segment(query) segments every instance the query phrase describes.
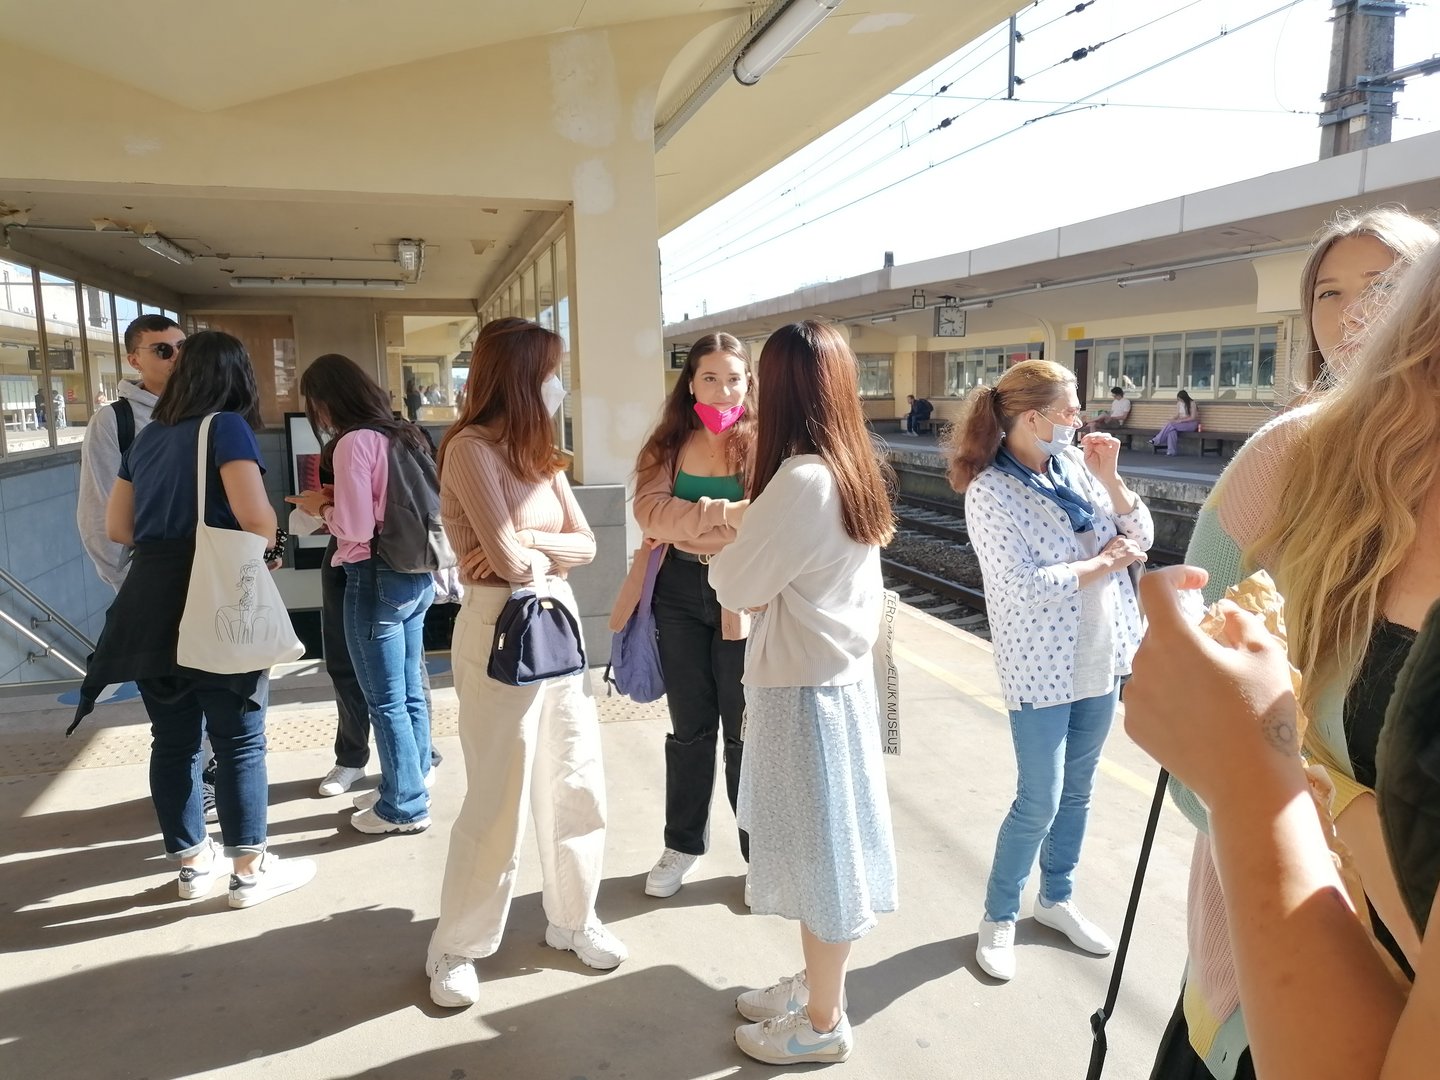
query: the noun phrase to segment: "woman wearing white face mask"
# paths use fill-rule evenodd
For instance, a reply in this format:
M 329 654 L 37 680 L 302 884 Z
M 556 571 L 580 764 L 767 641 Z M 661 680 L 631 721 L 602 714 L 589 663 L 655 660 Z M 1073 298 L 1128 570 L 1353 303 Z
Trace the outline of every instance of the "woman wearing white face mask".
M 465 595 L 452 640 L 454 680 L 459 702 L 459 728 L 468 781 L 466 797 L 452 830 L 438 920 L 426 958 L 432 998 L 439 1006 L 463 1007 L 479 1000 L 479 980 L 474 962 L 498 950 L 515 885 L 528 801 L 540 850 L 547 945 L 574 952 L 590 968 L 613 969 L 628 956 L 625 946 L 600 924 L 595 912 L 605 840 L 605 791 L 598 719 L 585 672 L 521 687 L 490 679 L 487 665 L 498 617 L 516 583 L 529 582 L 536 553 L 543 559 L 549 594 L 576 612 L 565 572 L 594 559 L 595 539 L 567 483 L 552 437 L 552 417 L 565 395 L 557 374 L 563 345 L 559 336 L 531 322 L 509 317 L 486 324 L 476 341 L 462 414 L 440 445 L 441 508 L 445 529 L 460 562 Z
M 1010 368 L 994 386 L 972 390 L 949 439 L 951 485 L 965 493 L 965 515 L 970 538 L 982 570 L 996 663 L 1010 719 L 1018 772 L 1018 794 L 1000 828 L 977 943 L 977 963 L 991 976 L 1006 981 L 1014 975 L 1014 936 L 1022 889 L 1039 854 L 1042 878 L 1035 920 L 1066 935 L 1079 948 L 1102 956 L 1112 951 L 1109 937 L 1080 913 L 1071 898 L 1098 758 L 1112 720 L 1119 687 L 1141 637 L 1141 622 L 1128 567 L 1143 561 L 1154 537 L 1149 511 L 1117 474 L 1119 441 L 1107 434 L 1086 434 L 1079 449 L 1073 443 L 1079 411 L 1074 374 L 1054 362 L 1030 359 Z

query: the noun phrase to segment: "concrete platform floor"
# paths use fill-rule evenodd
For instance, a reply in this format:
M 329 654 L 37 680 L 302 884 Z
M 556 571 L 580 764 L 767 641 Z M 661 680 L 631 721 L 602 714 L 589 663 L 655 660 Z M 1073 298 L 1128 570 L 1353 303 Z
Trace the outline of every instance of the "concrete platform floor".
M 333 707 L 324 673 L 301 665 L 277 680 L 270 717 L 271 842 L 282 856 L 315 858 L 319 875 L 308 888 L 247 911 L 228 910 L 222 888 L 203 901 L 177 900 L 173 867 L 163 860 L 147 787 L 147 731 L 138 701 L 104 705 L 68 742 L 61 737 L 69 712 L 50 698 L 0 701 L 0 1076 L 19 1078 L 302 1078 L 680 1080 L 808 1073 L 754 1064 L 733 1046 L 734 994 L 802 967 L 795 924 L 748 914 L 742 903 L 743 868 L 723 795 L 716 799 L 712 850 L 679 894 L 663 902 L 643 896 L 643 877 L 661 849 L 665 709 L 600 696 L 610 809 L 606 872 L 598 912 L 629 945 L 632 958 L 613 973 L 599 973 L 544 945 L 537 859 L 527 838 L 519 888 L 502 951 L 481 964 L 482 1004 L 461 1012 L 433 1007 L 420 968 L 436 911 L 449 830 L 464 792 L 453 689 L 437 677 L 435 735 L 445 757 L 434 793 L 434 827 L 421 835 L 367 838 L 349 828 L 350 798 L 319 799 L 314 785 L 332 762 Z M 1028 918 L 1032 882 L 1017 931 L 1019 974 L 1009 985 L 988 980 L 974 964 L 975 933 L 997 827 L 1014 793 L 1013 754 L 987 645 L 907 608 L 899 630 L 904 755 L 887 761 L 901 875 L 901 908 L 854 948 L 849 991 L 857 1050 L 834 1075 L 871 1078 L 1083 1078 L 1091 1044 L 1089 1016 L 1102 1002 L 1112 963 L 1082 954 Z M 1176 811 L 1165 809 L 1110 1044 L 1107 1080 L 1147 1077 L 1155 1044 L 1173 1007 L 1182 971 L 1184 890 L 1192 833 Z M 1156 770 L 1115 725 L 1099 777 L 1075 899 L 1118 937 Z

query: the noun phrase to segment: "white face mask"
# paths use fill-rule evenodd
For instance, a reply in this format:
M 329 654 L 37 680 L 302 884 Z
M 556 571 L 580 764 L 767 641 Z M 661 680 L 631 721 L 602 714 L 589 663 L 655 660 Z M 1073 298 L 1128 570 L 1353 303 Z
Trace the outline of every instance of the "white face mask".
M 1052 434 L 1049 440 L 1042 439 L 1037 435 L 1037 442 L 1040 448 L 1049 456 L 1057 456 L 1074 444 L 1075 427 L 1070 424 L 1064 425 L 1051 420 L 1052 426 Z M 1049 420 L 1042 411 L 1042 418 Z
M 559 376 L 553 374 L 543 382 L 540 389 L 542 400 L 549 415 L 553 416 L 557 412 L 567 393 Z

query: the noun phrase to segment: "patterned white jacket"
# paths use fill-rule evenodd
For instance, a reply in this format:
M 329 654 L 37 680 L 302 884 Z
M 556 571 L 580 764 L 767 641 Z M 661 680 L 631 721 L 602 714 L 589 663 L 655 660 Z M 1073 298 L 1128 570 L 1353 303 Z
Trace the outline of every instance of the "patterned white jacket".
M 1087 558 L 1062 508 L 992 465 L 976 478 L 965 495 L 965 516 L 971 543 L 981 567 L 995 658 L 1004 698 L 1011 710 L 1024 703 L 1042 707 L 1074 701 L 1074 663 L 1080 624 L 1081 597 L 1077 574 L 1068 564 Z M 1153 522 L 1148 508 L 1139 499 L 1133 512 L 1117 515 L 1107 492 L 1084 464 L 1082 452 L 1073 447 L 1065 452 L 1079 483 L 1078 491 L 1096 507 L 1095 538 L 1101 548 L 1118 534 L 1125 534 L 1148 550 L 1153 542 Z M 1121 619 L 1116 636 L 1116 671 L 1126 675 L 1144 629 L 1129 573 L 1109 574 L 1102 587 L 1113 591 L 1110 607 Z

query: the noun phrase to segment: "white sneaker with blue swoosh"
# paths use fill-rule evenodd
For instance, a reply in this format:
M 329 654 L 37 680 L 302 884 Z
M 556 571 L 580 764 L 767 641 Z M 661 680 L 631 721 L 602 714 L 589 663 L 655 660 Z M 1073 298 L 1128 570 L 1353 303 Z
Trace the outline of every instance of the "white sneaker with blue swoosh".
M 756 1022 L 781 1017 L 793 1012 L 801 1011 L 808 1004 L 809 990 L 805 977 L 807 973 L 803 970 L 793 975 L 782 978 L 776 984 L 764 989 L 746 991 L 736 998 L 736 1010 L 747 1020 Z M 848 996 L 842 992 L 842 1010 L 848 1008 Z
M 848 1018 L 843 1015 L 835 1028 L 829 1032 L 816 1032 L 804 1010 L 736 1028 L 735 1039 L 738 1047 L 750 1057 L 769 1064 L 814 1063 L 842 1062 L 848 1059 L 854 1045 Z

